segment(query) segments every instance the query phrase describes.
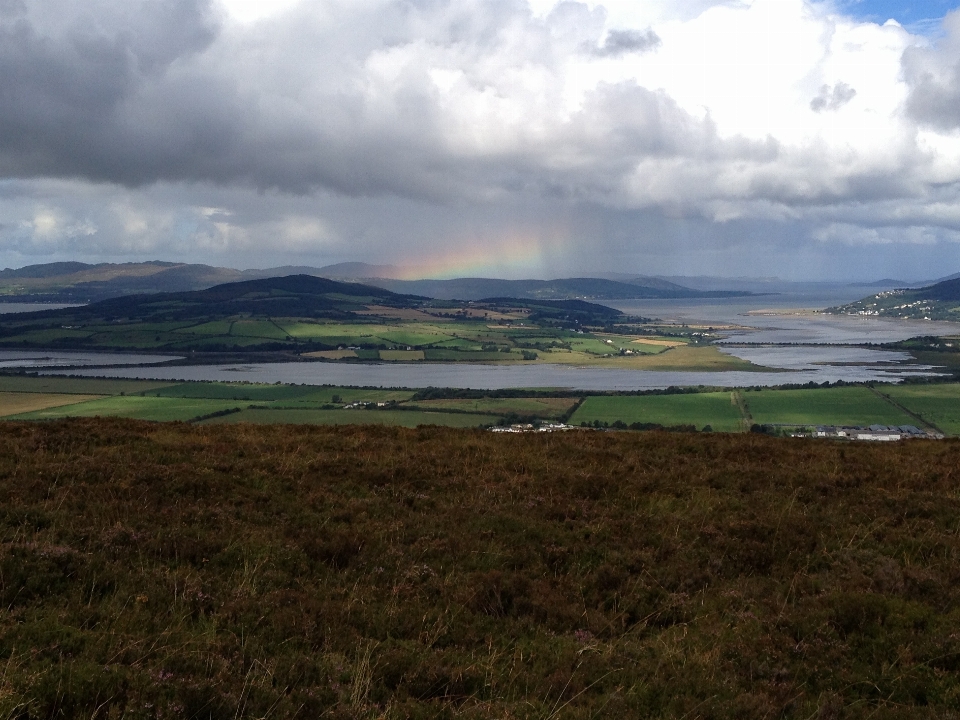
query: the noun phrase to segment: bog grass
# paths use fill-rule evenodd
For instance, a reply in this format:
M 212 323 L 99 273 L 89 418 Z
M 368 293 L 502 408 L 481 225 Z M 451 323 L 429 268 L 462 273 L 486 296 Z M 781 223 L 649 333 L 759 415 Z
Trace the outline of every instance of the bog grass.
M 744 392 L 743 397 L 754 422 L 761 424 L 777 424 L 802 426 L 827 425 L 866 426 L 872 424 L 896 425 L 915 424 L 916 420 L 864 387 L 842 387 L 838 388 L 786 390 L 767 390 Z
M 516 436 L 448 429 L 156 424 L 104 419 L 0 424 L 0 714 L 9 718 L 438 718 L 589 719 L 662 718 L 948 718 L 960 703 L 960 542 L 956 480 L 960 442 L 917 441 L 888 446 L 779 439 L 753 435 L 577 432 Z
M 879 389 L 881 393 L 888 396 L 912 412 L 918 415 L 925 421 L 934 425 L 946 433 L 952 435 L 960 435 L 960 384 L 935 384 L 924 385 L 885 386 Z
M 571 418 L 570 422 L 575 425 L 585 423 L 591 424 L 597 421 L 610 424 L 619 421 L 626 423 L 655 423 L 666 426 L 694 425 L 698 430 L 709 424 L 714 431 L 736 432 L 741 430 L 741 414 L 729 391 L 688 394 L 633 396 L 599 396 L 587 397 Z

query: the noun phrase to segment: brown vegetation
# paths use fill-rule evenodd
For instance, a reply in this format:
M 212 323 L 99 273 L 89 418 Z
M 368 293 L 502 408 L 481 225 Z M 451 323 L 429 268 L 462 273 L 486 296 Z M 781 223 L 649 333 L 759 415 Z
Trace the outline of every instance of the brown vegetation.
M 0 424 L 0 713 L 3 717 L 318 718 L 946 717 L 960 706 L 960 497 L 956 491 L 960 443 L 919 441 L 883 447 L 734 435 L 583 432 L 505 437 L 477 431 L 369 427 L 237 426 L 204 427 L 112 420 Z

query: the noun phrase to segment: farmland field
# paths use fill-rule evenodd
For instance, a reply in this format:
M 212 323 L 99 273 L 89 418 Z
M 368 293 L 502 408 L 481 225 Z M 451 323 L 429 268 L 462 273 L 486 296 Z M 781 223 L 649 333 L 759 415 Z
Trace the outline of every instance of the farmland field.
M 722 352 L 717 347 L 708 345 L 700 346 L 683 345 L 675 348 L 658 348 L 657 353 L 626 356 L 615 355 L 606 358 L 587 352 L 572 352 L 561 350 L 539 353 L 538 363 L 555 363 L 602 367 L 610 367 L 643 370 L 686 371 L 702 370 L 707 371 L 737 370 L 743 371 L 769 372 L 768 369 Z
M 341 360 L 349 358 L 358 358 L 357 351 L 353 350 L 344 349 L 342 350 L 316 351 L 302 354 L 305 357 L 309 357 L 327 360 Z
M 921 385 L 889 386 L 881 388 L 880 392 L 888 396 L 912 412 L 922 417 L 924 421 L 931 423 L 948 435 L 960 435 L 960 384 L 937 384 L 935 385 Z
M 754 423 L 804 426 L 819 425 L 833 425 L 866 426 L 872 424 L 896 425 L 915 424 L 916 420 L 864 387 L 839 387 L 841 388 L 786 390 L 768 390 L 744 392 L 743 396 Z
M 290 385 L 282 385 L 200 382 L 187 382 L 162 388 L 148 392 L 150 396 L 173 398 L 197 398 L 264 402 L 293 399 L 298 399 L 313 392 L 315 388 L 307 388 Z
M 0 392 L 0 417 L 10 416 L 80 403 L 90 400 L 99 399 L 100 396 L 93 395 L 61 394 Z
M 424 360 L 424 350 L 379 350 L 379 358 L 384 361 L 399 361 L 404 362 Z
M 366 389 L 323 386 L 272 385 L 239 383 L 190 382 L 165 387 L 148 393 L 160 397 L 205 398 L 209 399 L 240 400 L 256 402 L 292 401 L 323 404 L 334 402 L 335 396 L 341 399 L 337 402 L 348 403 L 360 401 L 371 402 L 406 401 L 414 395 L 413 390 L 395 390 L 372 388 Z
M 433 410 L 451 409 L 498 415 L 514 414 L 520 416 L 533 416 L 547 418 L 558 418 L 568 411 L 577 402 L 577 398 L 537 398 L 493 398 L 471 399 L 446 399 L 410 401 L 410 404 L 422 408 Z
M 585 422 L 592 425 L 595 421 L 610 423 L 621 421 L 627 424 L 636 423 L 657 423 L 665 426 L 694 425 L 700 430 L 707 424 L 717 431 L 736 432 L 741 429 L 741 415 L 729 392 L 714 392 L 708 393 L 637 396 L 602 396 L 588 397 L 571 418 L 571 424 L 578 425 Z
M 18 419 L 40 420 L 67 417 L 119 417 L 158 421 L 183 421 L 190 420 L 199 416 L 235 407 L 237 403 L 233 401 L 217 400 L 131 396 L 121 397 L 117 396 L 84 402 L 77 404 L 25 413 L 17 416 Z
M 433 425 L 458 428 L 473 428 L 483 425 L 495 424 L 498 418 L 493 415 L 434 412 L 420 412 L 412 410 L 391 410 L 369 409 L 342 410 L 298 409 L 280 408 L 276 409 L 253 408 L 203 421 L 203 424 L 257 423 L 262 424 L 363 425 L 383 425 L 413 428 L 424 425 Z
M 134 393 L 148 391 L 172 385 L 169 381 L 149 381 L 118 379 L 80 378 L 16 375 L 12 376 L 0 375 L 0 391 L 17 392 L 57 393 L 99 395 L 118 395 L 122 393 Z

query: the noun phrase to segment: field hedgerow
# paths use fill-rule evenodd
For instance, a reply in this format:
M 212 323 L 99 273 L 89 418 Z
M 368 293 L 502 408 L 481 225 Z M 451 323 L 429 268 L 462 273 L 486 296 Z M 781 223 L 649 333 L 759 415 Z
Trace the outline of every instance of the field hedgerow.
M 951 717 L 960 710 L 960 503 L 957 490 L 960 443 L 918 441 L 880 447 L 744 435 L 579 432 L 514 436 L 438 428 L 255 426 L 196 426 L 92 419 L 0 425 L 0 718 L 558 718 Z

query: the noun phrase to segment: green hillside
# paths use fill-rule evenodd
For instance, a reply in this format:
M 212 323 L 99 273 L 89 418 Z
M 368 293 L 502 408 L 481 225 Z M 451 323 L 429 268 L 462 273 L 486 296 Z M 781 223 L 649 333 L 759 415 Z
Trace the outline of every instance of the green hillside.
M 930 320 L 960 320 L 960 279 L 952 279 L 921 288 L 887 290 L 852 303 L 828 309 L 826 312 L 837 314 L 850 314 L 864 316 L 889 317 Z

